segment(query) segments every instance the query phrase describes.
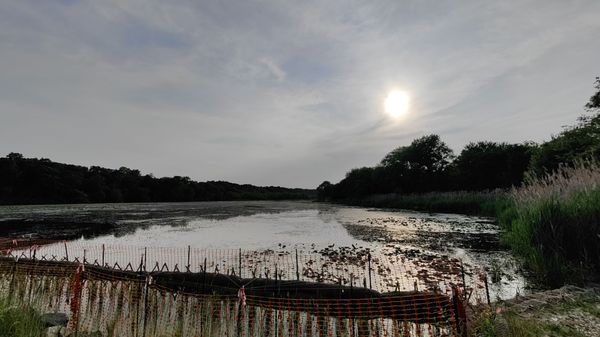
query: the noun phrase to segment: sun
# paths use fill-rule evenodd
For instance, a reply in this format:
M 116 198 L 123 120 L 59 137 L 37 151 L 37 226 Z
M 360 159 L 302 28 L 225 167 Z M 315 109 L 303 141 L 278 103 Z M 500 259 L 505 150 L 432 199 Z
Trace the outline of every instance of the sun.
M 384 107 L 385 113 L 394 118 L 398 118 L 402 117 L 407 114 L 409 109 L 410 97 L 406 91 L 394 89 L 395 90 L 390 91 L 386 98 L 384 102 Z

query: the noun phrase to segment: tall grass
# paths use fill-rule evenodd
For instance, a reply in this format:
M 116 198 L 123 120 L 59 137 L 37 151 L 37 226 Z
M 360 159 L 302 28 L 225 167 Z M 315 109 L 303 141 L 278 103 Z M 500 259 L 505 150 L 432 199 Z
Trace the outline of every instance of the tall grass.
M 0 337 L 37 337 L 42 336 L 44 326 L 40 319 L 40 314 L 30 307 L 23 307 L 11 306 L 3 301 L 0 304 Z
M 590 192 L 600 187 L 600 165 L 594 161 L 578 161 L 574 166 L 561 165 L 559 169 L 549 174 L 539 177 L 528 175 L 524 185 L 520 188 L 511 190 L 511 196 L 514 201 L 520 204 L 527 204 L 551 197 L 566 200 L 578 194 Z
M 543 283 L 549 286 L 559 286 L 568 282 L 582 283 L 589 278 L 596 278 L 600 269 L 600 165 L 595 162 L 580 162 L 572 167 L 562 166 L 555 172 L 543 177 L 529 177 L 523 187 L 511 191 L 512 205 L 499 214 L 500 221 L 506 228 L 504 239 Z
M 477 192 L 467 191 L 441 192 L 433 192 L 421 194 L 392 194 L 374 195 L 355 202 L 354 204 L 362 206 L 387 208 L 408 209 L 422 211 L 456 213 L 495 216 L 504 209 L 508 207 L 511 200 L 507 192 L 500 190 L 493 191 Z

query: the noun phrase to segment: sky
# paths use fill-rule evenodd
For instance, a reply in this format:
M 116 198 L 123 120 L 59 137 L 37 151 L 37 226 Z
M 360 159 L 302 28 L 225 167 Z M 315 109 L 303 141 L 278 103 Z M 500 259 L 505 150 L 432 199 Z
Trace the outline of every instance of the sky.
M 500 142 L 545 141 L 585 113 L 584 105 L 594 91 L 594 78 L 600 75 L 600 0 L 487 1 L 313 0 L 304 1 L 254 0 L 235 1 L 89 0 L 0 0 L 0 157 L 16 151 L 27 157 L 42 157 L 61 162 L 117 168 L 124 166 L 160 177 L 178 175 L 201 181 L 224 180 L 240 183 L 314 188 L 324 180 L 337 182 L 352 168 L 376 165 L 386 153 L 421 136 L 436 133 L 457 153 L 470 141 L 490 140 Z M 384 112 L 384 98 L 394 89 L 404 90 L 411 98 L 406 117 L 393 119 Z

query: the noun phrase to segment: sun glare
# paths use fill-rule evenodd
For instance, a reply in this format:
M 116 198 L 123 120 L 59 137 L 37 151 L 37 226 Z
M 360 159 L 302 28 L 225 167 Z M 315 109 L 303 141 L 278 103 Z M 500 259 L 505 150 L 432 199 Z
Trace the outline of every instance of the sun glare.
M 400 90 L 392 90 L 387 96 L 385 100 L 384 105 L 385 112 L 389 115 L 394 118 L 399 118 L 407 114 L 409 108 L 409 104 L 410 98 L 407 92 Z

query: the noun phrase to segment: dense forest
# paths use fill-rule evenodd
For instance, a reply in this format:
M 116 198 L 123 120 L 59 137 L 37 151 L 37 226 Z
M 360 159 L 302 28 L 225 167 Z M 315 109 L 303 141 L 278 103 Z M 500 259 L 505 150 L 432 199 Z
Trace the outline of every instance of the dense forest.
M 435 191 L 481 191 L 508 188 L 521 185 L 527 177 L 540 177 L 565 165 L 569 166 L 583 160 L 600 160 L 600 79 L 597 78 L 595 84 L 597 91 L 585 106 L 589 114 L 581 117 L 574 126 L 568 127 L 548 141 L 541 144 L 530 142 L 516 144 L 498 143 L 485 141 L 470 143 L 456 156 L 438 135 L 427 135 L 414 140 L 410 145 L 399 147 L 390 152 L 375 167 L 363 167 L 350 170 L 342 180 L 336 184 L 325 181 L 317 189 L 319 200 L 348 201 L 360 200 L 368 196 L 388 194 L 404 195 L 411 194 L 418 194 Z
M 233 200 L 272 200 L 295 199 L 310 199 L 315 197 L 314 190 L 285 188 L 281 187 L 260 187 L 246 184 L 242 185 L 223 181 L 196 182 L 187 177 L 180 176 L 160 178 L 155 178 L 150 174 L 142 175 L 139 170 L 122 167 L 117 170 L 94 166 L 88 167 L 53 162 L 48 159 L 24 158 L 20 153 L 11 153 L 0 160 L 0 204 L 30 204 L 128 202 L 171 202 Z

